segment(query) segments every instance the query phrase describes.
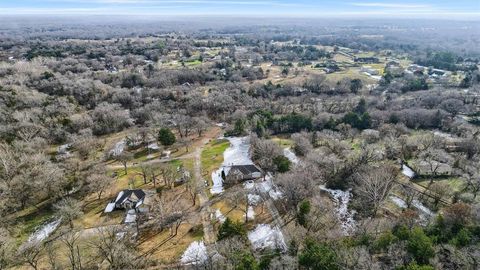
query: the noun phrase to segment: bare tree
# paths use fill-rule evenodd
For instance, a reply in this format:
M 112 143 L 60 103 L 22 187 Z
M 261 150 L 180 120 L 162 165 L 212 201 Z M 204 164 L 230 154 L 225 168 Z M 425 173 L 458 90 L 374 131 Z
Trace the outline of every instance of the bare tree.
M 62 235 L 60 239 L 67 249 L 67 254 L 70 264 L 72 270 L 81 270 L 82 268 L 82 262 L 78 243 L 80 236 L 80 234 L 75 232 L 69 232 L 71 233 L 66 233 Z
M 297 208 L 298 204 L 306 198 L 310 197 L 314 189 L 312 179 L 309 173 L 303 169 L 299 168 L 287 173 L 282 174 L 278 175 L 275 181 L 282 191 L 285 197 L 285 209 L 294 217 L 296 216 Z
M 99 200 L 107 188 L 111 185 L 113 181 L 112 182 L 113 179 L 104 174 L 93 174 L 89 176 L 88 175 L 87 181 L 89 190 L 97 194 L 97 199 Z
M 375 216 L 382 202 L 386 199 L 395 183 L 398 171 L 393 166 L 387 165 L 382 165 L 378 167 L 368 167 L 355 174 L 354 177 L 355 185 L 354 192 L 358 197 L 363 206 L 362 209 L 369 209 L 372 216 Z
M 77 218 L 83 214 L 81 202 L 71 198 L 64 198 L 64 199 L 54 205 L 55 211 L 56 209 L 56 214 L 65 221 L 67 221 L 72 230 L 74 226 L 73 221 Z
M 153 205 L 152 211 L 153 223 L 152 225 L 161 231 L 166 228 L 170 228 L 170 233 L 171 237 L 175 236 L 178 232 L 178 230 L 183 221 L 187 218 L 188 214 L 187 210 L 189 203 L 180 195 L 169 195 L 165 194 L 160 197 L 155 199 L 156 201 Z
M 441 160 L 448 156 L 446 152 L 444 150 L 438 149 L 433 149 L 429 147 L 427 150 L 423 151 L 419 154 L 419 158 L 427 165 L 428 173 L 430 177 L 430 180 L 429 184 L 430 186 L 433 182 L 434 178 L 437 176 L 438 172 L 442 165 Z
M 46 254 L 50 268 L 52 270 L 57 270 L 62 269 L 62 267 L 59 262 L 57 258 L 58 258 L 57 251 L 58 253 L 58 248 L 55 247 L 54 242 L 49 242 L 45 244 L 45 248 Z
M 276 166 L 273 161 L 275 157 L 283 155 L 281 148 L 274 142 L 269 140 L 259 139 L 256 135 L 250 136 L 251 148 L 251 152 L 252 158 L 264 171 L 275 172 Z
M 446 183 L 440 182 L 435 182 L 430 185 L 429 184 L 428 190 L 431 191 L 432 197 L 433 195 L 434 203 L 435 207 L 437 207 L 441 200 L 442 201 L 447 195 L 451 194 L 451 190 L 450 186 Z
M 196 204 L 196 200 L 197 196 L 201 191 L 201 186 L 200 188 L 193 177 L 188 177 L 188 179 L 186 179 L 186 189 L 189 194 L 192 201 L 192 205 L 195 206 Z
M 125 151 L 120 154 L 116 156 L 115 155 L 115 159 L 123 165 L 124 169 L 125 176 L 127 174 L 128 174 L 127 166 L 129 161 L 131 161 L 134 157 L 132 153 L 126 152 Z
M 140 171 L 139 170 L 138 175 L 140 175 L 142 177 L 144 184 L 147 184 L 148 180 L 148 176 L 152 174 L 151 171 L 153 170 L 152 166 L 149 165 L 144 163 L 141 163 L 139 167 Z
M 206 130 L 207 130 L 209 126 L 208 122 L 209 122 L 208 118 L 204 117 L 197 117 L 196 119 L 195 117 L 195 122 L 196 122 L 194 126 L 196 131 L 198 135 L 198 137 L 201 137 Z
M 20 247 L 17 253 L 17 258 L 21 260 L 24 263 L 26 263 L 34 269 L 36 270 L 39 269 L 38 266 L 39 261 L 41 257 L 41 253 L 43 252 L 44 248 L 44 247 L 43 243 L 37 242 L 30 242 L 26 243 Z
M 417 192 L 411 183 L 407 183 L 409 184 L 405 184 L 401 185 L 401 189 L 400 191 L 407 207 L 407 208 L 411 208 L 414 200 L 418 197 L 418 190 Z
M 295 153 L 301 156 L 306 156 L 313 148 L 310 137 L 307 133 L 303 132 L 301 133 L 297 133 L 292 135 L 292 139 L 294 142 L 294 148 Z
M 164 183 L 167 187 L 171 187 L 174 182 L 178 176 L 178 173 L 176 168 L 170 164 L 165 163 L 160 165 L 160 175 L 162 176 Z
M 248 198 L 248 193 L 247 191 L 246 193 L 244 189 L 238 189 L 234 190 L 230 190 L 229 194 L 226 197 L 226 198 L 230 205 L 237 209 L 238 209 L 244 213 L 245 219 L 245 223 L 249 222 L 248 221 L 248 210 L 250 206 L 250 204 Z
M 7 267 L 11 262 L 14 256 L 14 240 L 6 229 L 0 227 L 0 269 L 6 269 Z
M 137 248 L 135 244 L 132 240 L 131 235 L 127 232 L 121 231 L 113 226 L 109 228 L 98 229 L 98 235 L 90 244 L 100 260 L 99 263 L 106 261 L 111 269 L 119 270 L 124 269 L 142 268 L 144 265 L 144 261 L 142 257 L 138 256 Z

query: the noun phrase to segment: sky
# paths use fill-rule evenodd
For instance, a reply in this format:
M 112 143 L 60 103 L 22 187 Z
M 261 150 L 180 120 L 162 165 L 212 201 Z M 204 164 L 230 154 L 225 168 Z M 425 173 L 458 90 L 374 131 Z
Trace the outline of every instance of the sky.
M 480 0 L 407 0 L 403 1 L 395 0 L 315 0 L 311 1 L 299 0 L 0 0 L 0 15 L 28 14 L 43 15 L 116 15 L 188 16 L 193 15 L 203 16 L 207 15 L 218 16 L 250 16 L 281 17 L 365 17 L 370 18 L 374 17 L 385 18 L 433 18 L 444 19 L 448 18 L 463 19 L 480 19 Z

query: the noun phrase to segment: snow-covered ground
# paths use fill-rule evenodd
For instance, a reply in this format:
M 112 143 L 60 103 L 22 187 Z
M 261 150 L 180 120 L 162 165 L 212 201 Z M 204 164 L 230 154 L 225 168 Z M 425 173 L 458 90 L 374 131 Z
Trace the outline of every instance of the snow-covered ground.
M 261 196 L 256 194 L 249 194 L 247 195 L 248 199 L 248 203 L 251 205 L 257 205 L 260 201 L 261 203 Z
M 136 221 L 137 215 L 134 209 L 131 209 L 127 211 L 127 213 L 125 217 L 124 223 L 132 223 Z
M 218 208 L 215 213 L 215 218 L 221 222 L 219 223 L 221 223 L 225 222 L 226 218 L 221 212 Z
M 245 189 L 253 189 L 255 186 L 255 182 L 253 180 L 249 180 L 243 183 Z
M 66 155 L 70 154 L 69 149 L 73 145 L 69 144 L 65 144 L 60 146 L 59 146 L 57 151 L 58 153 L 58 154 L 62 155 Z
M 407 208 L 407 206 L 406 202 L 402 199 L 396 196 L 391 195 L 390 198 L 392 202 L 396 205 L 401 208 Z
M 285 148 L 283 151 L 284 156 L 288 158 L 293 164 L 298 164 L 299 160 L 295 153 L 289 148 Z
M 249 155 L 249 148 L 250 146 L 248 137 L 228 137 L 230 145 L 223 154 L 224 160 L 220 168 L 212 173 L 213 187 L 212 185 L 211 192 L 213 194 L 218 194 L 223 192 L 223 181 L 221 175 L 223 168 L 227 172 L 229 168 L 228 166 L 237 165 L 241 165 L 254 164 Z
M 28 242 L 35 243 L 39 243 L 44 240 L 49 236 L 57 229 L 61 222 L 61 219 L 57 219 L 45 224 L 40 227 L 29 237 Z
M 254 230 L 248 233 L 248 238 L 255 250 L 256 249 L 262 249 L 269 248 L 274 249 L 278 248 L 286 251 L 286 246 L 283 234 L 279 228 L 275 227 L 272 228 L 269 224 L 258 224 Z
M 160 148 L 158 144 L 154 142 L 154 143 L 149 144 L 147 147 L 149 150 L 156 151 L 160 149 Z
M 416 208 L 421 211 L 421 217 L 422 215 L 426 218 L 428 218 L 435 215 L 435 213 L 428 208 L 419 201 L 415 199 L 412 201 L 412 205 Z
M 352 195 L 349 191 L 335 190 L 329 189 L 322 186 L 320 188 L 325 191 L 329 193 L 332 197 L 337 207 L 336 206 L 335 212 L 337 216 L 341 223 L 342 231 L 347 235 L 354 231 L 356 227 L 356 222 L 354 219 L 355 211 L 348 209 L 348 205 Z
M 110 155 L 113 156 L 117 156 L 123 153 L 124 149 L 126 145 L 126 141 L 124 140 L 120 140 L 122 141 L 117 142 L 112 150 L 110 150 Z
M 409 178 L 413 178 L 415 175 L 415 173 L 411 168 L 404 164 L 402 164 L 402 173 Z
M 434 135 L 442 138 L 449 139 L 454 139 L 454 138 L 451 134 L 439 131 L 434 131 L 436 132 L 433 132 Z
M 281 198 L 282 198 L 283 194 L 273 182 L 272 177 L 270 174 L 267 174 L 264 181 L 260 182 L 258 185 L 258 187 L 261 192 L 269 194 L 269 195 L 273 200 L 277 200 Z
M 414 207 L 419 210 L 419 214 L 421 219 L 425 221 L 427 221 L 436 214 L 416 199 L 415 198 L 412 202 L 413 207 Z M 402 199 L 396 196 L 392 195 L 390 198 L 398 207 L 403 208 L 407 208 L 407 206 L 406 202 Z
M 248 220 L 253 220 L 255 216 L 255 214 L 254 210 L 252 206 L 249 206 L 247 210 L 247 211 L 246 215 Z
M 205 262 L 208 260 L 208 256 L 207 249 L 203 241 L 195 241 L 190 244 L 183 254 L 180 260 L 182 264 L 193 264 L 193 265 L 206 263 Z

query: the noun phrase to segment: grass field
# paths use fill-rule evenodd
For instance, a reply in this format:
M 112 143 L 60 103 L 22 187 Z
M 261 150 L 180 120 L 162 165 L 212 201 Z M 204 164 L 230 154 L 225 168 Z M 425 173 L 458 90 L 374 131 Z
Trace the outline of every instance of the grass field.
M 184 62 L 185 66 L 190 67 L 201 65 L 203 63 L 199 60 L 196 60 L 192 61 Z
M 215 170 L 222 164 L 223 160 L 223 152 L 228 148 L 230 144 L 228 140 L 224 139 L 219 139 L 221 140 L 215 139 L 217 140 L 213 140 L 207 144 L 201 154 L 201 158 L 202 168 L 204 172 L 208 175 Z
M 53 216 L 53 212 L 49 206 L 21 217 L 17 219 L 13 228 L 15 237 L 18 244 L 25 242 L 32 233 L 41 225 L 45 223 L 50 220 Z
M 176 236 L 171 239 L 170 230 L 165 230 L 159 233 L 146 235 L 143 235 L 141 241 L 143 242 L 139 245 L 139 249 L 143 252 L 151 252 L 151 257 L 157 260 L 161 263 L 172 263 L 178 261 L 183 253 L 192 242 L 197 240 L 201 240 L 203 236 L 202 229 L 197 229 L 193 230 L 190 224 L 185 223 L 181 225 Z
M 292 147 L 293 145 L 293 141 L 291 139 L 278 137 L 273 137 L 271 140 L 277 143 L 280 147 L 285 148 Z
M 451 178 L 439 180 L 435 180 L 434 182 L 441 183 L 445 183 L 450 187 L 452 192 L 458 192 L 463 190 L 465 186 L 465 182 L 462 180 L 458 178 L 454 177 Z M 418 184 L 422 186 L 427 187 L 429 184 L 430 180 L 425 180 L 423 181 L 419 181 Z

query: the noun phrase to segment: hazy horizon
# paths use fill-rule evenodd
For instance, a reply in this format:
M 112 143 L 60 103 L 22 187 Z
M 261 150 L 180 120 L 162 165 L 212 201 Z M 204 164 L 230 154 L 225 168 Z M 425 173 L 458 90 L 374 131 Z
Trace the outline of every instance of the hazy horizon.
M 0 16 L 11 15 L 109 15 L 154 16 L 170 17 L 179 16 L 206 16 L 211 17 L 226 16 L 249 17 L 283 17 L 296 18 L 303 17 L 326 18 L 409 18 L 470 20 L 479 18 L 480 12 L 480 1 L 460 0 L 455 2 L 426 0 L 412 1 L 371 0 L 321 1 L 301 1 L 283 0 L 261 1 L 244 0 L 236 1 L 200 0 L 62 0 L 20 0 L 16 1 L 0 2 Z

